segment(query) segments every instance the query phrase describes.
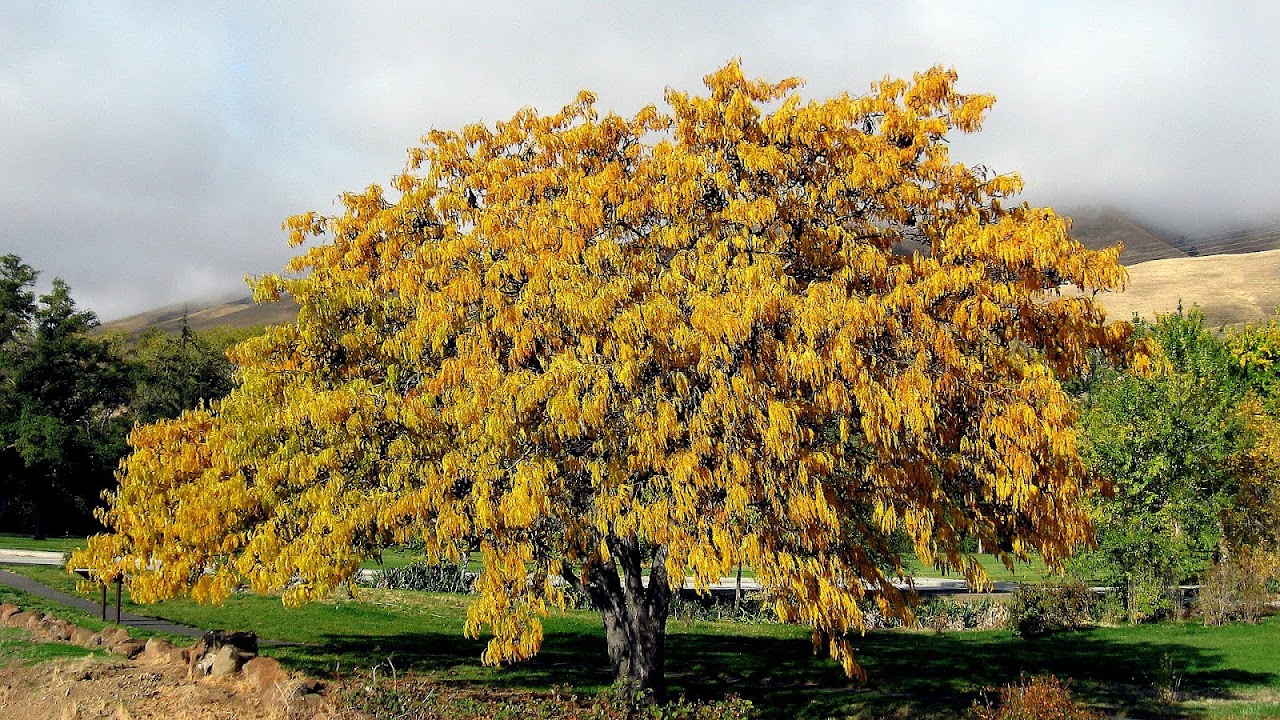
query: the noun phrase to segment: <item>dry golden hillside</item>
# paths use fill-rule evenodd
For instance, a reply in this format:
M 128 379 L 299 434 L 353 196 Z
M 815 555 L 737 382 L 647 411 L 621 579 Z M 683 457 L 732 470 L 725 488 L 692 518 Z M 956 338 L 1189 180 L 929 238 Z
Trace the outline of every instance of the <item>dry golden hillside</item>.
M 1129 283 L 1125 292 L 1104 295 L 1103 303 L 1112 319 L 1127 319 L 1135 315 L 1152 320 L 1156 314 L 1176 310 L 1180 301 L 1185 308 L 1200 306 L 1212 328 L 1271 318 L 1280 306 L 1280 249 L 1261 252 L 1164 259 L 1129 266 Z
M 176 332 L 180 330 L 184 317 L 192 329 L 198 332 L 217 327 L 237 329 L 294 322 L 299 308 L 292 298 L 284 297 L 279 302 L 260 304 L 254 304 L 251 295 L 223 302 L 203 303 L 195 302 L 172 305 L 104 323 L 101 329 L 106 332 L 138 333 L 149 328 L 155 327 L 167 332 Z

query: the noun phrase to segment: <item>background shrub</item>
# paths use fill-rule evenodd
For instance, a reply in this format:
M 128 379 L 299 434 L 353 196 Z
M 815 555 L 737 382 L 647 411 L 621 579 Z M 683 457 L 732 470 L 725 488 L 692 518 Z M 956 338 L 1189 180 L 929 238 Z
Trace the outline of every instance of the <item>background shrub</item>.
M 1239 552 L 1214 564 L 1205 575 L 1197 599 L 1197 607 L 1205 625 L 1219 626 L 1228 622 L 1239 621 L 1254 623 L 1269 612 L 1276 595 L 1273 589 L 1277 567 L 1276 559 L 1268 554 L 1257 552 Z
M 1101 720 L 1101 715 L 1088 709 L 1076 701 L 1069 690 L 1069 682 L 1050 675 L 1022 679 L 1000 689 L 998 704 L 992 705 L 989 699 L 982 703 L 975 702 L 971 712 L 979 720 Z
M 1060 584 L 1022 584 L 1015 592 L 1010 611 L 1010 623 L 1015 633 L 1023 637 L 1033 637 L 1057 631 L 1080 629 L 1097 624 L 1099 602 L 1096 594 L 1078 581 Z
M 360 584 L 369 587 L 423 591 L 428 592 L 473 593 L 477 575 L 467 571 L 452 563 L 434 565 L 415 563 L 404 567 L 379 570 L 361 576 Z

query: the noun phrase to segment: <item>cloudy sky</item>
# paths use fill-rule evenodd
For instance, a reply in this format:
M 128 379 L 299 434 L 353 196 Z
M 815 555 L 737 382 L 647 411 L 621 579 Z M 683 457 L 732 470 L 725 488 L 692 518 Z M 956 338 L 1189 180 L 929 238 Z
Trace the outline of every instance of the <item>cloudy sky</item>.
M 46 275 L 66 278 L 79 302 L 109 319 L 165 304 L 242 291 L 244 274 L 278 271 L 291 254 L 279 225 L 286 216 L 307 210 L 334 211 L 337 194 L 387 180 L 403 167 L 405 149 L 429 128 L 503 119 L 524 105 L 554 111 L 585 86 L 598 92 L 603 107 L 627 113 L 661 99 L 664 87 L 698 90 L 702 76 L 736 56 L 754 77 L 802 76 L 808 97 L 865 91 L 873 80 L 942 64 L 958 70 L 962 92 L 992 92 L 999 98 L 983 132 L 956 145 L 959 159 L 1024 174 L 1029 202 L 1062 206 L 1113 204 L 1165 230 L 1189 235 L 1280 220 L 1280 2 L 1073 2 L 1067 3 L 833 2 L 358 2 L 146 3 L 0 0 L 0 254 L 15 253 Z

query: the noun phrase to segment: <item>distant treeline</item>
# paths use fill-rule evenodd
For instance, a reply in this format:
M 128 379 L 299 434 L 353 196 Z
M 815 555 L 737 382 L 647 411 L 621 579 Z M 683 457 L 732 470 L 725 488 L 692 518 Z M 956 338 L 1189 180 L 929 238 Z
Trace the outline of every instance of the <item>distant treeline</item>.
M 92 515 L 103 491 L 115 487 L 114 471 L 127 450 L 127 436 L 133 425 L 178 416 L 182 411 L 223 397 L 231 388 L 234 368 L 225 355 L 230 346 L 261 332 L 261 328 L 196 332 L 184 322 L 176 333 L 149 330 L 135 336 L 93 333 L 98 324 L 95 313 L 77 308 L 68 285 L 55 277 L 48 293 L 37 297 L 33 288 L 39 272 L 14 255 L 0 256 L 0 531 L 29 533 L 37 536 L 92 532 L 100 527 Z

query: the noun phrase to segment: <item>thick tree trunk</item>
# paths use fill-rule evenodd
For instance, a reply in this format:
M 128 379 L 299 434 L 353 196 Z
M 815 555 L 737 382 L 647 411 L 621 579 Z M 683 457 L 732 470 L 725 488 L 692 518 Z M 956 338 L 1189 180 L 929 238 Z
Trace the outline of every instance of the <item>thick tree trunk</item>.
M 645 559 L 637 539 L 609 537 L 606 541 L 612 556 L 609 562 L 587 568 L 586 583 L 576 585 L 590 597 L 602 614 L 608 653 L 615 681 L 637 701 L 665 702 L 665 628 L 671 594 L 665 566 L 665 549 L 658 549 L 651 554 L 648 579 L 643 576 Z M 566 577 L 574 581 L 572 570 L 566 567 Z
M 615 683 L 626 684 L 629 690 L 639 693 L 650 693 L 653 700 L 660 702 L 664 700 L 665 642 L 665 611 L 660 618 L 655 615 L 636 616 L 610 608 L 602 610 L 609 657 L 614 675 Z

